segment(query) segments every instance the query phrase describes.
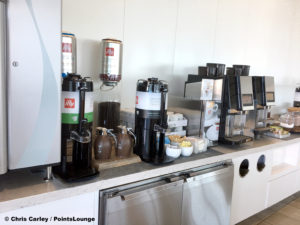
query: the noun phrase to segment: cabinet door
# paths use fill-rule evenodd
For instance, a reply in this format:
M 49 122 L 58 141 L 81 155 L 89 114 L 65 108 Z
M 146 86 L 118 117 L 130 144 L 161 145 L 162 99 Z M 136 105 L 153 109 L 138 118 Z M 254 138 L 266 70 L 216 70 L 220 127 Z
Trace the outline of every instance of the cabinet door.
M 7 5 L 7 63 L 8 85 L 8 144 L 9 148 L 8 153 L 8 163 L 9 169 L 15 169 L 56 163 L 60 161 L 60 139 L 61 121 L 60 105 L 61 75 L 61 0 L 8 0 Z
M 69 224 L 92 225 L 98 225 L 98 192 L 92 192 L 77 196 L 54 201 L 47 203 L 29 207 L 24 208 L 0 214 L 0 224 L 7 225 L 17 225 L 32 224 L 36 225 L 55 224 Z M 88 218 L 94 218 L 94 221 L 89 222 L 87 221 L 76 221 L 71 222 L 65 219 L 69 218 L 73 218 L 77 219 Z M 34 217 L 37 219 L 42 218 L 46 218 L 42 221 L 37 221 L 33 222 Z M 7 216 L 8 221 L 4 220 Z M 47 222 L 44 220 L 48 218 Z
M 268 184 L 268 196 L 267 207 L 269 207 L 273 205 L 290 196 L 299 191 L 300 179 L 300 169 L 296 171 L 292 172 L 274 180 L 270 181 Z
M 235 224 L 257 213 L 265 208 L 266 201 L 267 195 L 267 187 L 268 177 L 270 176 L 272 167 L 272 155 L 270 151 L 267 151 L 262 153 L 253 154 L 239 158 L 233 159 L 234 167 L 234 175 L 233 190 L 232 203 L 231 220 L 231 224 Z M 265 160 L 258 161 L 263 158 Z
M 181 217 L 182 195 L 183 181 L 176 181 L 178 182 L 169 183 L 161 182 L 139 187 L 126 191 L 115 194 L 110 194 L 105 200 L 105 209 L 101 219 L 102 221 L 102 225 L 153 225 L 180 225 Z
M 203 174 L 192 177 L 187 179 L 187 181 L 184 185 L 183 197 L 182 216 L 182 225 L 229 225 L 230 221 L 230 210 L 232 194 L 233 176 L 233 165 L 225 168 L 221 167 L 218 169 L 207 171 L 201 171 Z

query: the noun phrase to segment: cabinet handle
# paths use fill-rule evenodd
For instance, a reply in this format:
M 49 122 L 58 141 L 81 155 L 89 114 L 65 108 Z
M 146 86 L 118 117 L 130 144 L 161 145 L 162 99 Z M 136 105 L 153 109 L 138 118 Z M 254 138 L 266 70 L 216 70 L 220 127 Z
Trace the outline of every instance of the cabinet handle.
M 240 174 L 242 177 L 246 176 L 249 171 L 249 169 L 240 169 Z
M 13 67 L 18 67 L 19 66 L 19 62 L 17 61 L 13 61 L 12 64 Z
M 249 161 L 248 159 L 244 159 L 240 165 L 239 172 L 239 173 L 241 177 L 245 177 L 249 172 Z
M 260 172 L 262 172 L 264 169 L 266 165 L 265 164 L 265 155 L 261 155 L 258 160 L 257 163 L 257 170 Z

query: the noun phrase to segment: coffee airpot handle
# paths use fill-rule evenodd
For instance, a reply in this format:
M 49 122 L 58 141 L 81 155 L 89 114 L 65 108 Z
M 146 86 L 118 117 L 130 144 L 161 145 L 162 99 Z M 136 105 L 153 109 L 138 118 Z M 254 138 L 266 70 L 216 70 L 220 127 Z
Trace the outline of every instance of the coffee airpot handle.
M 134 146 L 136 146 L 136 141 L 137 143 L 136 139 L 136 135 L 134 133 L 132 128 L 127 128 L 127 132 L 133 137 L 134 141 Z
M 106 130 L 108 135 L 112 137 L 113 137 L 115 144 L 115 146 L 116 148 L 118 143 L 116 135 L 113 133 L 113 129 L 108 129 Z

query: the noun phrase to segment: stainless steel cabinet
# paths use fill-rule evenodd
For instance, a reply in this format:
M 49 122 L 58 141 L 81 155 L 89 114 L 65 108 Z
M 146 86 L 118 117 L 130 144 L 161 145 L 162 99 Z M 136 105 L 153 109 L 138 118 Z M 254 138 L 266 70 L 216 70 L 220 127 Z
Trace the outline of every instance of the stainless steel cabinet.
M 99 224 L 102 225 L 195 225 L 228 225 L 230 221 L 230 210 L 233 180 L 233 166 L 222 163 L 199 168 L 194 170 L 181 172 L 168 176 L 128 185 L 100 192 L 100 204 L 99 208 L 100 212 Z
M 230 208 L 232 195 L 233 177 L 233 166 L 221 166 L 193 173 L 190 173 L 184 185 L 183 198 L 182 225 L 229 225 L 230 221 Z
M 99 206 L 102 208 L 102 216 L 100 216 L 100 224 L 113 225 L 169 225 L 180 225 L 181 215 L 183 180 L 169 183 L 165 181 L 161 181 L 139 186 L 128 190 L 121 191 L 116 193 L 112 192 L 108 192 L 102 196 L 102 205 Z

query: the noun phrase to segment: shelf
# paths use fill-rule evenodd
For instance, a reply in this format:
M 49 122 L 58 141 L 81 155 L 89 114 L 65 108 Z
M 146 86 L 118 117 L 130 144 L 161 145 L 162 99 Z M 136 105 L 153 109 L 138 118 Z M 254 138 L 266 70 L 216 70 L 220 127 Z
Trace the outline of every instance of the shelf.
M 286 163 L 282 163 L 272 167 L 271 175 L 270 180 L 273 180 L 285 175 L 286 175 L 299 169 L 299 167 L 297 166 Z

